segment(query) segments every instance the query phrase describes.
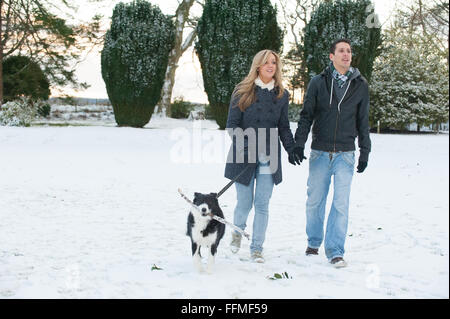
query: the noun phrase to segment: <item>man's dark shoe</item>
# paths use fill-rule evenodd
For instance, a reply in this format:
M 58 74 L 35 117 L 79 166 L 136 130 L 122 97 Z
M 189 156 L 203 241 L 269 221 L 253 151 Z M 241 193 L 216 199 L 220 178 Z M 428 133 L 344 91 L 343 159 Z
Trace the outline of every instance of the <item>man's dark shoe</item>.
M 336 268 L 342 268 L 347 266 L 347 264 L 343 258 L 341 257 L 335 257 L 329 262 Z
M 306 256 L 313 255 L 318 255 L 318 250 L 320 249 L 316 248 L 313 248 L 307 247 L 306 252 L 305 251 Z

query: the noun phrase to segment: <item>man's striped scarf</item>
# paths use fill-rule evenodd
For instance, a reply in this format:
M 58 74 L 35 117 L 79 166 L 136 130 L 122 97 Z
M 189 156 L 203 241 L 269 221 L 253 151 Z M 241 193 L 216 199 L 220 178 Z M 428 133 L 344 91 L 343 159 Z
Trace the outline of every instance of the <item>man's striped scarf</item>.
M 354 70 L 353 67 L 350 67 L 348 71 L 343 75 L 338 72 L 335 68 L 332 62 L 330 65 L 330 70 L 331 68 L 333 78 L 335 79 L 339 87 L 342 88 L 345 84 L 349 77 L 353 74 Z

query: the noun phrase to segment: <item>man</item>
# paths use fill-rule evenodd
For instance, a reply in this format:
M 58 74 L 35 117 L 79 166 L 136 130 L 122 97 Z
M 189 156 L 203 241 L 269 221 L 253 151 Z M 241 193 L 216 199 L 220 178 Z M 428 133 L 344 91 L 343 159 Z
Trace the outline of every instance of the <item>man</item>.
M 357 136 L 360 153 L 357 172 L 362 173 L 367 166 L 369 153 L 371 149 L 368 120 L 369 112 L 369 97 L 368 84 L 357 68 L 351 67 L 352 55 L 350 41 L 346 39 L 339 39 L 331 45 L 329 57 L 331 61 L 330 65 L 320 74 L 312 78 L 308 87 L 295 136 L 296 145 L 289 155 L 289 161 L 293 164 L 299 164 L 304 158 L 304 148 L 312 124 L 312 137 L 307 194 L 306 212 L 307 220 L 306 229 L 308 240 L 306 255 L 318 255 L 318 250 L 323 240 L 323 227 L 325 214 L 326 200 L 332 176 L 334 177 L 334 193 L 333 200 L 327 223 L 324 246 L 326 257 L 336 268 L 345 267 L 346 263 L 344 259 L 344 246 L 347 232 L 349 201 L 351 184 L 354 168 L 355 139 Z

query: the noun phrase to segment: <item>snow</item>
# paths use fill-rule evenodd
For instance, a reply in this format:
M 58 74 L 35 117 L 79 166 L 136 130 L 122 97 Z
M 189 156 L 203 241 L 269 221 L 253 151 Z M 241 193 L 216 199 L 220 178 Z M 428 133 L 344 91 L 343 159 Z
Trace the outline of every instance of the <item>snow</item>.
M 345 257 L 349 267 L 335 270 L 327 261 L 322 247 L 318 256 L 306 257 L 305 208 L 308 167 L 307 160 L 300 167 L 290 165 L 283 153 L 283 182 L 275 187 L 270 205 L 269 222 L 264 249 L 266 264 L 257 264 L 249 261 L 249 242 L 243 238 L 243 246 L 236 256 L 229 251 L 231 236 L 229 227 L 219 247 L 213 275 L 196 273 L 191 257 L 190 239 L 185 235 L 189 206 L 177 193 L 179 186 L 190 199 L 194 192 L 218 192 L 228 181 L 223 177 L 224 162 L 207 161 L 208 155 L 225 158 L 229 140 L 213 121 L 191 121 L 154 117 L 144 129 L 121 128 L 108 125 L 54 127 L 50 126 L 14 127 L 0 127 L 0 298 L 449 298 L 449 162 L 449 138 L 447 134 L 431 135 L 371 135 L 373 147 L 367 170 L 362 174 L 355 174 L 352 186 L 350 218 Z M 232 186 L 219 200 L 226 219 L 232 221 L 236 194 Z M 174 148 L 182 142 L 173 138 L 184 133 L 186 137 L 184 151 L 193 149 L 190 163 L 175 160 Z M 268 280 L 269 276 L 286 271 L 291 279 Z M 247 231 L 251 233 L 253 211 L 247 223 Z M 203 138 L 203 143 L 194 142 L 193 138 Z M 305 155 L 309 157 L 309 142 Z M 153 265 L 163 269 L 152 270 Z M 292 123 L 293 133 L 297 124 Z

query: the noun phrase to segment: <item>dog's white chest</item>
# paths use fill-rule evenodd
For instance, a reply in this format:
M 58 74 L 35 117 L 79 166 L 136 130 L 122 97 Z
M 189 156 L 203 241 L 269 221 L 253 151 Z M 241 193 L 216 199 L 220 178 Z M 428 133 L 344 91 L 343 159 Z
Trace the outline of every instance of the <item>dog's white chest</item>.
M 209 219 L 203 218 L 195 218 L 194 222 L 194 226 L 192 228 L 192 235 L 193 241 L 199 245 L 204 246 L 209 246 L 215 242 L 217 238 L 217 232 L 215 232 L 211 233 L 204 237 L 202 232 L 206 227 L 209 221 Z

